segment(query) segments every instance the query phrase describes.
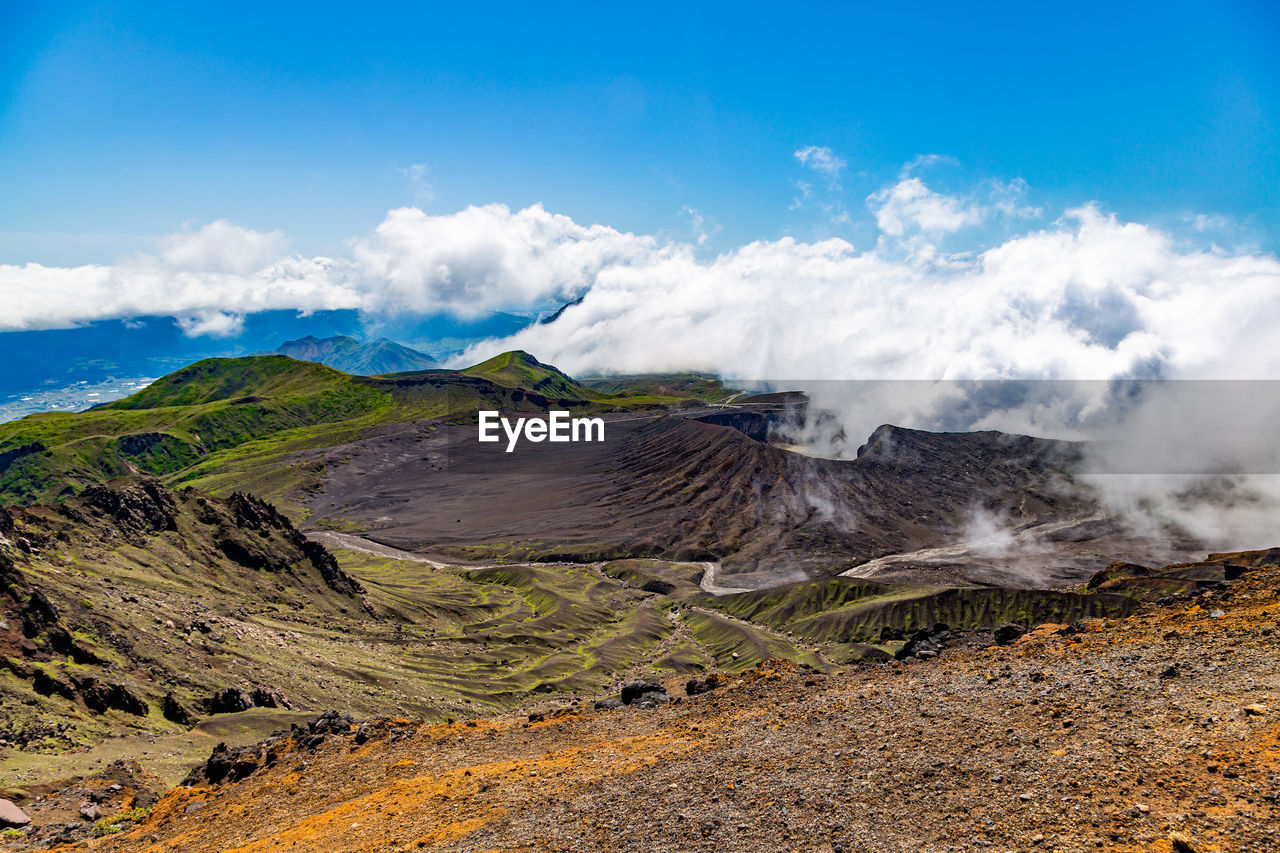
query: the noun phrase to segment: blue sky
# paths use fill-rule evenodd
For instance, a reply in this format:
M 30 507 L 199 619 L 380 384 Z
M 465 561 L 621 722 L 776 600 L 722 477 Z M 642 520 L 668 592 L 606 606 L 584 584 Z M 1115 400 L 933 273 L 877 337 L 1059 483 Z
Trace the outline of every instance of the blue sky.
M 1265 3 L 887 4 L 791 5 L 735 4 L 501 4 L 465 10 L 462 4 L 104 4 L 3 2 L 0 19 L 0 264 L 110 262 L 161 235 L 223 219 L 254 230 L 282 230 L 299 253 L 334 254 L 402 204 L 441 214 L 496 200 L 518 210 L 536 202 L 575 221 L 683 240 L 694 238 L 697 215 L 716 250 L 759 239 L 843 237 L 866 249 L 877 241 L 865 198 L 895 180 L 902 165 L 925 153 L 952 158 L 927 169 L 930 187 L 958 191 L 990 180 L 1027 182 L 1025 201 L 1053 215 L 1093 199 L 1122 218 L 1175 229 L 1190 215 L 1225 217 L 1234 239 L 1274 250 L 1279 219 L 1280 13 Z M 805 146 L 824 146 L 848 165 L 829 182 L 794 157 Z M 812 187 L 812 203 L 796 204 L 802 182 Z

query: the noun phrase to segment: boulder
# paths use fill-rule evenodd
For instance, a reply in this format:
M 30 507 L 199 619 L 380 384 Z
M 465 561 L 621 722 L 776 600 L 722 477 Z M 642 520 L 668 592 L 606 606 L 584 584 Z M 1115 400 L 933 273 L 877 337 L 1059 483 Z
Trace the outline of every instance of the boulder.
M 210 714 L 236 713 L 250 709 L 254 705 L 251 697 L 244 691 L 237 688 L 227 688 L 216 693 L 205 702 L 207 709 Z
M 164 698 L 162 706 L 162 715 L 168 720 L 182 726 L 192 726 L 195 722 L 195 718 L 179 699 L 173 691 L 169 691 Z
M 715 689 L 722 684 L 722 680 L 717 673 L 711 673 L 705 679 L 701 680 L 695 678 L 688 681 L 685 686 L 686 695 L 693 696 L 705 693 Z
M 1012 644 L 1016 640 L 1027 632 L 1027 628 L 1012 622 L 1003 624 L 993 631 L 995 642 L 1000 645 L 1005 646 Z
M 904 660 L 911 657 L 934 657 L 943 647 L 952 634 L 946 624 L 938 624 L 930 628 L 921 628 L 912 633 L 903 646 L 897 652 L 894 657 L 899 660 Z
M 8 799 L 0 799 L 0 827 L 14 828 L 26 826 L 31 822 L 29 817 L 24 812 Z
M 631 705 L 647 694 L 652 693 L 666 695 L 666 690 L 662 685 L 654 682 L 648 682 L 641 680 L 636 680 L 623 685 L 620 696 L 622 704 Z
M 250 694 L 250 699 L 255 707 L 278 708 L 292 710 L 293 706 L 279 689 L 262 685 L 256 685 Z
M 664 691 L 660 692 L 654 691 L 644 693 L 640 696 L 632 703 L 632 707 L 643 709 L 651 709 L 660 704 L 671 702 L 672 698 Z

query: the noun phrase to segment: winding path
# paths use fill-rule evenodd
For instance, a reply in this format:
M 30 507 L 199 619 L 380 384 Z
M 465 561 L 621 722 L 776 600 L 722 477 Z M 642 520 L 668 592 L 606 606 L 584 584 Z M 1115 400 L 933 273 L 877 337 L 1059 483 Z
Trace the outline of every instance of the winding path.
M 327 530 L 312 530 L 306 532 L 307 537 L 339 548 L 385 558 L 424 563 L 440 569 L 457 568 L 476 570 L 507 567 L 514 565 L 535 565 L 528 563 L 508 563 L 474 564 L 444 563 L 416 553 L 381 544 L 357 535 Z M 746 588 L 725 586 L 716 582 L 720 567 L 716 562 L 700 562 L 704 570 L 699 584 L 702 590 L 712 595 L 720 596 L 754 591 Z M 588 564 L 597 570 L 604 565 L 604 561 Z

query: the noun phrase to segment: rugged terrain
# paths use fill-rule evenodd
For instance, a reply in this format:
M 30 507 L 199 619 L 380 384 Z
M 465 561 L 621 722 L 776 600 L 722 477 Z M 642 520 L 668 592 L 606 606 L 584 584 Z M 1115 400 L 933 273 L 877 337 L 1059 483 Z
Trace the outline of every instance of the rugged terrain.
M 84 842 L 122 849 L 764 849 L 1157 849 L 1253 849 L 1253 819 L 1274 809 L 1275 606 L 1278 551 L 1229 554 L 1161 566 L 1197 547 L 1175 531 L 1157 541 L 1133 536 L 1072 474 L 1079 445 L 997 433 L 933 433 L 881 426 L 849 461 L 814 458 L 779 447 L 773 423 L 805 406 L 796 394 L 746 397 L 696 375 L 575 379 L 521 352 L 464 369 L 362 377 L 282 357 L 200 361 L 127 398 L 78 415 L 43 415 L 0 426 L 0 562 L 0 788 L 32 816 L 32 827 L 5 833 L 17 847 Z M 520 416 L 560 408 L 605 419 L 605 442 L 529 445 L 512 454 L 474 440 L 480 407 Z M 1195 755 L 1217 763 L 1209 794 L 1178 775 Z
M 267 498 L 304 528 L 359 532 L 390 546 L 455 560 L 593 561 L 638 558 L 715 563 L 728 588 L 750 589 L 833 575 L 947 585 L 1050 587 L 1080 583 L 1117 556 L 1148 563 L 1184 559 L 1204 548 L 1178 530 L 1135 536 L 1121 519 L 1104 511 L 1094 490 L 1074 475 L 1082 449 L 1076 444 L 992 432 L 932 433 L 885 425 L 874 431 L 852 460 L 819 459 L 781 447 L 773 427 L 781 418 L 805 417 L 803 394 L 733 394 L 714 379 L 687 375 L 596 378 L 581 382 L 525 353 L 512 352 L 462 370 L 432 370 L 366 378 L 279 356 L 201 361 L 131 396 L 84 413 L 38 415 L 0 426 L 0 502 L 56 502 L 117 476 L 149 473 L 170 486 L 193 486 L 222 496 L 238 490 Z M 516 418 L 561 409 L 606 420 L 604 443 L 523 445 L 515 452 L 475 441 L 478 410 L 492 408 Z
M 298 461 L 326 471 L 306 503 L 311 521 L 354 531 L 395 547 L 462 558 L 567 559 L 644 558 L 719 562 L 730 586 L 759 589 L 798 579 L 840 574 L 917 583 L 1050 587 L 1080 583 L 1119 555 L 1157 563 L 1191 555 L 1200 547 L 1174 531 L 1157 541 L 1131 534 L 1121 520 L 1104 513 L 1094 492 L 1071 477 L 1075 445 L 996 432 L 932 433 L 889 426 L 879 428 L 853 460 L 816 459 L 764 441 L 767 405 L 746 401 L 721 407 L 604 415 L 606 442 L 598 444 L 521 446 L 514 452 L 476 442 L 474 425 L 425 422 L 406 424 L 330 448 L 299 453 Z
M 149 479 L 125 479 L 89 489 L 55 506 L 0 509 L 0 604 L 0 767 L 8 784 L 47 780 L 50 773 L 85 773 L 130 755 L 149 771 L 174 782 L 213 738 L 239 742 L 331 706 L 364 715 L 395 712 L 431 720 L 480 716 L 518 708 L 535 708 L 612 689 L 628 678 L 739 671 L 771 657 L 799 661 L 826 671 L 852 660 L 889 657 L 914 629 L 940 621 L 965 629 L 993 628 L 1006 621 L 1027 622 L 1125 613 L 1133 600 L 1115 589 L 1064 591 L 961 587 L 843 578 L 789 584 L 764 592 L 732 592 L 715 584 L 715 564 L 643 559 L 561 563 L 441 563 L 353 535 L 321 530 L 308 539 L 270 505 L 241 493 L 224 500 L 189 489 L 171 491 Z
M 1280 646 L 1280 574 L 1274 552 L 1218 556 L 1216 566 L 1234 566 L 1232 582 L 1193 583 L 1125 618 L 1042 625 L 1021 636 L 937 635 L 934 653 L 827 672 L 772 660 L 687 691 L 682 679 L 664 679 L 669 702 L 649 691 L 627 707 L 603 708 L 568 701 L 537 715 L 432 724 L 387 716 L 358 723 L 333 714 L 247 749 L 215 750 L 204 767 L 160 799 L 146 817 L 119 820 L 87 843 L 90 849 L 129 851 L 639 850 L 948 851 L 1271 851 L 1280 829 L 1280 680 L 1274 665 Z M 72 783 L 28 807 L 39 826 L 45 801 L 59 820 L 84 791 Z M 1118 567 L 1103 584 L 1143 574 Z M 20 848 L 38 832 L 11 841 Z M 1165 576 L 1196 574 L 1176 567 Z M 38 837 L 57 838 L 56 825 Z

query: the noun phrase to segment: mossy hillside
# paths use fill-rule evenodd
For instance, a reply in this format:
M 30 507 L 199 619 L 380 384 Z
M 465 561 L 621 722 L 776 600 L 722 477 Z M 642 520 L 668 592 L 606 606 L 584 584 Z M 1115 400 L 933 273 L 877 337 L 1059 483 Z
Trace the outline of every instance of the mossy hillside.
M 74 493 L 87 486 L 135 471 L 180 479 L 180 475 L 213 454 L 224 460 L 235 455 L 229 452 L 254 442 L 278 450 L 300 439 L 321 440 L 335 431 L 335 425 L 359 419 L 372 423 L 391 414 L 395 406 L 389 395 L 359 383 L 354 378 L 322 366 L 276 357 L 205 360 L 168 376 L 130 397 L 79 414 L 49 412 L 0 425 L 0 448 L 40 446 L 41 450 L 12 459 L 0 472 L 0 500 L 11 503 L 47 502 Z
M 500 354 L 484 362 L 462 370 L 462 374 L 486 379 L 504 387 L 528 389 L 550 397 L 584 400 L 592 400 L 602 397 L 601 393 L 579 383 L 553 366 L 541 363 L 531 355 L 522 351 L 513 351 Z
M 295 514 L 301 510 L 290 498 L 319 486 L 324 466 L 294 458 L 297 453 L 351 442 L 382 428 L 415 421 L 457 423 L 474 421 L 477 410 L 489 408 L 512 412 L 538 412 L 554 406 L 587 414 L 697 404 L 702 386 L 689 387 L 689 395 L 652 396 L 648 385 L 608 396 L 579 384 L 559 371 L 522 353 L 508 353 L 464 371 L 441 370 L 373 377 L 351 376 L 315 363 L 274 356 L 203 360 L 173 373 L 131 396 L 81 413 L 43 413 L 0 425 L 0 504 L 45 503 L 65 498 L 92 484 L 134 472 L 158 475 L 170 484 L 187 484 L 222 494 L 241 488 L 283 502 Z
M 791 632 L 814 641 L 837 643 L 878 641 L 884 628 L 902 632 L 942 624 L 958 630 L 985 630 L 1009 621 L 1029 625 L 1046 622 L 1072 622 L 1076 619 L 1123 615 L 1131 611 L 1135 602 L 1127 596 L 1047 590 L 999 588 L 955 588 L 882 583 L 850 578 L 834 578 L 822 581 L 798 583 L 757 592 L 734 594 L 713 599 L 709 606 L 733 616 Z

